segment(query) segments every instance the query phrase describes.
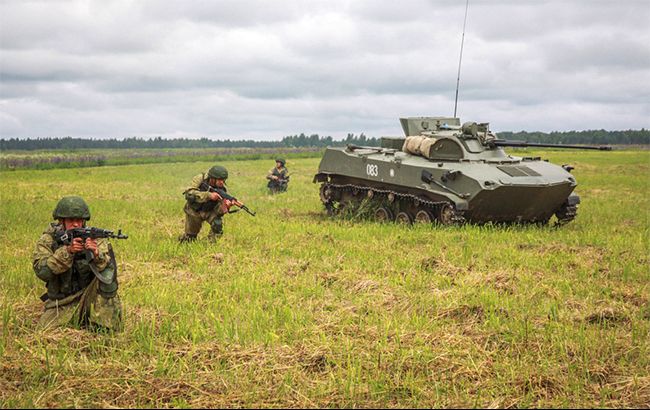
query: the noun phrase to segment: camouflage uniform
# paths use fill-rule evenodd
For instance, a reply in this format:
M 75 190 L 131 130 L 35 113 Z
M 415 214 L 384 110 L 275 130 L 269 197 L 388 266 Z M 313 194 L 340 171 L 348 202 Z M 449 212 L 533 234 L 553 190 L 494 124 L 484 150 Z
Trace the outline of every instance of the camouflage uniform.
M 185 233 L 178 239 L 182 242 L 195 240 L 198 235 L 202 227 L 204 221 L 209 222 L 211 229 L 208 238 L 215 239 L 223 234 L 223 224 L 222 217 L 225 213 L 222 208 L 223 200 L 215 201 L 210 200 L 211 191 L 210 193 L 206 187 L 210 178 L 209 171 L 197 175 L 193 178 L 191 183 L 183 193 L 187 201 L 184 207 L 185 217 Z M 221 188 L 226 191 L 225 187 Z
M 275 162 L 281 162 L 281 168 L 274 167 L 270 169 L 266 177 L 269 181 L 267 186 L 271 191 L 282 192 L 287 190 L 289 174 L 288 170 L 285 166 L 285 161 L 280 159 Z M 276 180 L 272 179 L 272 176 L 276 176 L 281 179 Z
M 114 259 L 111 258 L 110 245 L 106 239 L 97 239 L 98 256 L 87 262 L 84 251 L 74 254 L 69 253 L 66 246 L 56 242 L 57 231 L 64 230 L 62 226 L 53 222 L 44 232 L 38 241 L 33 256 L 33 268 L 37 276 L 47 284 L 47 298 L 43 297 L 45 301 L 45 310 L 39 321 L 39 327 L 55 327 L 70 324 L 81 326 L 97 326 L 114 330 L 122 330 L 122 312 L 121 303 L 117 291 L 117 279 L 115 273 Z M 107 284 L 98 281 L 93 270 L 97 271 L 104 277 L 113 277 L 113 283 Z

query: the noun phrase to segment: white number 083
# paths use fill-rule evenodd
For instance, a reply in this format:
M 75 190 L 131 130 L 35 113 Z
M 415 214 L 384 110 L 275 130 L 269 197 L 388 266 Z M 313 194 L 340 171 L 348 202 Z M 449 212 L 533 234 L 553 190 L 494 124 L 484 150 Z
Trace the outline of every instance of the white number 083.
M 378 166 L 374 164 L 367 164 L 366 168 L 366 172 L 368 176 L 378 176 Z

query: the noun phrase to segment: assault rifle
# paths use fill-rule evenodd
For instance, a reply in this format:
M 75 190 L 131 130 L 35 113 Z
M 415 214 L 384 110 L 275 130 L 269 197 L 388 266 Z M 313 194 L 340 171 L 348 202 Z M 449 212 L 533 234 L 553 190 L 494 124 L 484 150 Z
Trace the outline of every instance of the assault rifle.
M 82 227 L 80 228 L 75 228 L 61 232 L 57 239 L 61 244 L 70 245 L 75 238 L 80 238 L 85 241 L 85 239 L 89 238 L 93 239 L 104 238 L 128 239 L 128 235 L 122 234 L 121 228 L 116 235 L 113 231 L 100 228 L 92 227 Z
M 214 192 L 218 194 L 221 198 L 226 199 L 230 201 L 235 205 L 245 211 L 252 216 L 256 216 L 256 213 L 251 210 L 245 205 L 239 201 L 234 197 L 230 195 L 224 190 L 220 188 L 210 186 L 207 182 L 202 182 L 200 187 L 210 192 Z
M 121 228 L 116 235 L 113 231 L 100 228 L 92 227 L 82 227 L 80 228 L 75 228 L 59 232 L 56 236 L 57 242 L 67 246 L 71 244 L 75 238 L 81 238 L 84 243 L 87 238 L 95 239 L 104 238 L 128 239 L 128 235 L 122 234 Z M 94 256 L 90 250 L 85 250 L 85 256 L 88 261 L 92 260 Z
M 278 175 L 272 174 L 274 175 L 267 175 L 266 178 L 267 179 L 271 181 L 286 182 L 288 182 L 290 177 L 290 175 Z M 279 178 L 276 180 L 275 180 L 271 177 L 276 176 Z

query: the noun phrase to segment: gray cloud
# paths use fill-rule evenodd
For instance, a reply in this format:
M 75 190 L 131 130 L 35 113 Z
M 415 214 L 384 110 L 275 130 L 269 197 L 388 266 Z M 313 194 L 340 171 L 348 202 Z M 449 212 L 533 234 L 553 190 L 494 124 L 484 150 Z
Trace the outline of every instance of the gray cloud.
M 231 138 L 276 138 L 305 131 L 340 137 L 351 131 L 376 136 L 400 133 L 398 116 L 452 114 L 464 2 L 412 0 L 403 2 L 349 1 L 164 1 L 5 1 L 0 4 L 0 137 L 66 136 L 121 137 L 136 135 Z M 553 1 L 539 2 L 470 0 L 458 112 L 464 120 L 490 121 L 496 130 L 624 129 L 650 127 L 650 27 L 650 8 L 645 1 Z

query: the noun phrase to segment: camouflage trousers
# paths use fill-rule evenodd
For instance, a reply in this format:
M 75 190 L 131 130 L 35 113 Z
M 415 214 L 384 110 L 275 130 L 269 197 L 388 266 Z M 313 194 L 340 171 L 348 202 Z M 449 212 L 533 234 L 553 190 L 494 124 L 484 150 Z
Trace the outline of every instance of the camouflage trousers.
M 267 186 L 272 194 L 273 193 L 283 192 L 287 191 L 288 183 L 289 182 L 285 181 L 270 180 L 267 185 Z
M 118 331 L 122 330 L 122 309 L 121 302 L 117 293 L 114 297 L 106 298 L 98 293 L 98 279 L 94 278 L 90 284 L 84 289 L 63 299 L 57 300 L 47 300 L 45 303 L 45 309 L 38 323 L 38 328 L 51 328 L 69 325 L 81 327 L 88 327 L 103 328 Z
M 187 203 L 184 208 L 185 216 L 185 238 L 196 238 L 201 230 L 203 222 L 208 222 L 211 228 L 209 238 L 213 238 L 221 236 L 223 232 L 223 226 L 222 215 L 218 214 L 217 209 L 209 212 L 201 212 L 193 210 Z

